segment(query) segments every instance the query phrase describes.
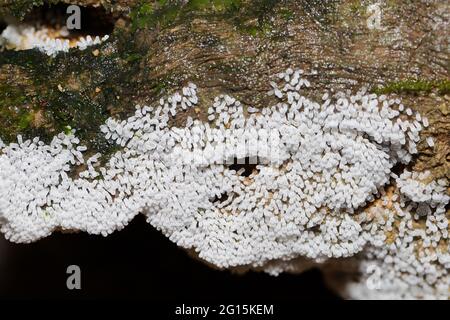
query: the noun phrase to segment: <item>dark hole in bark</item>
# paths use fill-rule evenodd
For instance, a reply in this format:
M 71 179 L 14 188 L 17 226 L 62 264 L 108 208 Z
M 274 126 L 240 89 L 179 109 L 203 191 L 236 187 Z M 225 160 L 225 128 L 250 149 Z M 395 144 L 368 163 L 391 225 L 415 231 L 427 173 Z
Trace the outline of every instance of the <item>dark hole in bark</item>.
M 80 9 L 80 17 L 81 27 L 79 30 L 75 29 L 70 29 L 70 37 L 91 35 L 92 36 L 103 36 L 112 33 L 117 18 L 112 14 L 106 11 L 104 7 L 82 6 L 78 6 Z M 67 20 L 74 14 L 73 10 L 67 13 L 67 8 L 71 5 L 69 4 L 57 3 L 59 4 L 45 4 L 41 6 L 35 7 L 26 15 L 23 22 L 38 28 L 43 26 L 58 29 L 67 25 Z
M 245 169 L 240 174 L 243 176 L 248 177 L 254 172 L 258 172 L 257 166 L 258 164 L 258 159 L 255 157 L 247 157 L 239 159 L 235 158 L 233 159 L 233 163 L 228 166 L 229 169 L 238 172 L 242 169 Z
M 219 196 L 215 196 L 215 197 L 211 199 L 211 202 L 215 203 L 217 202 L 221 203 L 227 201 L 229 197 L 227 193 L 223 193 Z
M 391 172 L 397 175 L 398 176 L 400 176 L 406 168 L 407 166 L 405 164 L 401 163 L 397 163 L 397 164 L 393 166 Z

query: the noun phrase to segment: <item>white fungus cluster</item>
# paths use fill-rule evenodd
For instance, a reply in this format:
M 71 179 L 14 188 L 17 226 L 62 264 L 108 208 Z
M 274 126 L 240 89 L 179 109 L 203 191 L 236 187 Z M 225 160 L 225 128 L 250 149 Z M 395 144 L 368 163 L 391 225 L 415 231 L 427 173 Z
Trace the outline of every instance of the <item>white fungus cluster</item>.
M 108 39 L 108 35 L 101 37 L 97 36 L 93 37 L 89 35 L 85 37 L 82 36 L 75 39 L 68 39 L 70 33 L 65 26 L 58 30 L 54 30 L 44 27 L 37 29 L 34 27 L 26 25 L 15 25 L 13 24 L 6 27 L 0 35 L 0 44 L 8 49 L 21 50 L 27 50 L 36 48 L 42 52 L 50 56 L 55 56 L 61 52 L 67 52 L 72 48 L 76 48 L 80 50 L 85 50 L 87 47 L 100 44 Z
M 413 173 L 406 171 L 396 179 L 398 189 L 395 194 L 381 198 L 388 205 L 383 208 L 377 207 L 372 208 L 373 212 L 384 217 L 384 223 L 378 228 L 386 234 L 391 233 L 391 238 L 387 245 L 383 244 L 375 244 L 369 247 L 365 251 L 359 267 L 363 276 L 360 282 L 349 284 L 347 289 L 350 296 L 361 298 L 377 298 L 388 299 L 397 298 L 410 299 L 414 298 L 433 299 L 437 298 L 444 299 L 449 299 L 450 278 L 448 272 L 450 265 L 450 258 L 448 240 L 449 225 L 445 207 L 449 200 L 449 196 L 445 194 L 447 184 L 445 180 L 441 180 L 425 183 L 424 179 L 428 177 L 429 173 Z
M 363 279 L 369 279 L 372 269 L 365 264 L 373 264 L 384 272 L 372 294 L 396 288 L 415 297 L 448 296 L 448 223 L 444 207 L 448 201 L 443 181 L 426 185 L 416 181 L 425 177 L 405 172 L 399 178 L 390 171 L 398 162 L 409 163 L 420 139 L 419 134 L 426 120 L 405 109 L 399 100 L 360 91 L 354 95 L 325 93 L 320 101 L 312 101 L 300 92 L 310 85 L 299 70 L 289 69 L 279 75 L 279 83 L 272 82 L 270 93 L 279 101 L 274 106 L 260 109 L 246 106 L 228 95 L 217 96 L 212 106 L 202 106 L 208 113 L 208 122 L 188 118 L 183 126 L 170 125 L 177 115 L 199 105 L 196 86 L 191 84 L 153 106 L 137 106 L 135 114 L 126 120 L 109 119 L 101 128 L 106 137 L 124 148 L 109 159 L 105 167 L 98 164 L 99 154 L 84 160 L 86 148 L 80 145 L 74 131 L 67 135 L 61 133 L 48 145 L 36 139 L 0 146 L 0 230 L 13 242 L 31 242 L 48 235 L 56 229 L 80 230 L 105 235 L 122 228 L 138 213 L 145 214 L 149 222 L 181 247 L 195 249 L 199 257 L 222 268 L 241 266 L 259 267 L 270 266 L 267 270 L 276 273 L 273 261 L 286 261 L 302 257 L 319 264 L 331 258 L 360 257 Z M 391 181 L 398 185 L 398 192 L 384 190 Z M 73 178 L 73 169 L 82 164 L 86 169 Z M 361 288 L 356 284 L 348 289 L 361 297 Z M 416 225 L 425 220 L 423 230 Z
M 448 183 L 444 180 L 425 182 L 430 172 L 414 173 L 406 171 L 399 177 L 394 176 L 397 188 L 389 187 L 374 204 L 360 213 L 358 219 L 364 231 L 361 235 L 371 239 L 363 251 L 355 256 L 336 265 L 328 264 L 319 265 L 326 273 L 341 272 L 337 277 L 344 278 L 343 273 L 349 274 L 349 279 L 332 279 L 332 283 L 337 281 L 335 288 L 347 297 L 361 299 L 449 299 L 450 278 L 448 272 L 450 265 L 450 258 L 448 242 L 449 225 L 444 206 L 449 200 L 449 196 L 445 194 Z M 285 272 L 300 272 L 315 265 L 309 261 L 295 259 L 288 261 L 277 260 L 268 263 L 262 268 L 267 272 L 274 274 Z

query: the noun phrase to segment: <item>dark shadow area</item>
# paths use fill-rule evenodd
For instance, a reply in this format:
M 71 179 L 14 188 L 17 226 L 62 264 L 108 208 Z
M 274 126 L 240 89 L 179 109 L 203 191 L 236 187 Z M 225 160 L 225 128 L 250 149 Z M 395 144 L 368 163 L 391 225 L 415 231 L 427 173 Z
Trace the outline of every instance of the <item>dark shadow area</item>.
M 235 158 L 233 159 L 233 163 L 228 166 L 229 169 L 238 172 L 242 169 L 243 169 L 242 173 L 241 174 L 242 176 L 249 177 L 253 172 L 257 173 L 258 171 L 256 167 L 257 167 L 258 163 L 257 158 L 251 158 L 247 157 L 243 159 L 239 159 Z
M 70 36 L 84 36 L 88 35 L 95 36 L 103 36 L 112 33 L 116 20 L 116 18 L 110 13 L 106 11 L 103 7 L 84 6 L 79 6 L 80 12 L 81 30 L 70 30 Z M 59 3 L 57 4 L 46 4 L 34 8 L 24 17 L 24 22 L 34 26 L 43 26 L 52 27 L 56 29 L 66 25 L 66 20 L 74 13 L 67 13 L 67 9 L 70 4 Z
M 115 233 L 106 238 L 81 233 L 77 234 L 57 234 L 33 244 L 12 244 L 0 238 L 0 298 L 108 298 L 147 299 L 157 301 L 234 301 L 238 300 L 253 301 L 296 301 L 304 299 L 339 299 L 325 287 L 321 274 L 317 269 L 298 275 L 285 274 L 275 277 L 262 273 L 251 272 L 244 275 L 234 275 L 227 271 L 215 270 L 192 258 L 183 250 L 179 248 L 159 232 L 146 223 L 144 216 L 139 216 L 123 230 Z M 73 264 L 81 267 L 82 289 L 78 291 L 71 291 L 66 288 L 67 267 Z
M 400 176 L 404 171 L 407 167 L 407 165 L 399 162 L 392 167 L 391 172 L 397 175 L 398 176 Z
M 215 203 L 217 202 L 222 203 L 228 200 L 229 198 L 228 194 L 227 193 L 223 193 L 219 196 L 221 197 L 217 196 L 213 197 L 215 198 L 210 199 L 211 202 Z

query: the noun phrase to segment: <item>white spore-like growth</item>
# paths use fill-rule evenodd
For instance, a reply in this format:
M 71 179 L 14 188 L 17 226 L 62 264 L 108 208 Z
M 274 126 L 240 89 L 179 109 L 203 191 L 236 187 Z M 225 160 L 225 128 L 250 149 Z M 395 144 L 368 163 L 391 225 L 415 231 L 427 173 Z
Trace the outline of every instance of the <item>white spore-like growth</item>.
M 1 230 L 10 241 L 30 242 L 49 235 L 57 228 L 107 235 L 122 228 L 138 213 L 146 215 L 147 221 L 183 248 L 194 249 L 199 257 L 222 268 L 245 266 L 265 269 L 275 274 L 291 267 L 288 262 L 301 256 L 319 264 L 330 259 L 357 256 L 360 260 L 364 282 L 348 285 L 349 295 L 362 297 L 368 292 L 373 296 L 397 287 L 398 296 L 431 297 L 448 296 L 448 250 L 436 249 L 447 243 L 448 225 L 444 207 L 448 200 L 441 182 L 425 185 L 407 171 L 398 178 L 390 171 L 398 163 L 408 163 L 417 151 L 421 120 L 409 109 L 403 114 L 400 101 L 362 91 L 350 96 L 340 93 L 331 96 L 326 93 L 318 103 L 302 95 L 302 90 L 310 86 L 300 70 L 289 70 L 279 75 L 279 82 L 272 82 L 270 93 L 279 100 L 274 106 L 263 108 L 246 107 L 234 98 L 226 95 L 217 96 L 212 106 L 200 106 L 208 111 L 209 123 L 188 118 L 185 126 L 170 126 L 169 121 L 179 113 L 198 105 L 197 88 L 193 83 L 153 106 L 137 106 L 135 114 L 126 120 L 109 119 L 101 128 L 106 137 L 124 148 L 112 156 L 104 167 L 98 166 L 99 154 L 85 160 L 83 154 L 86 150 L 76 137 L 76 131 L 56 136 L 49 145 L 36 139 L 3 145 L 0 140 L 0 212 Z M 233 169 L 236 162 L 254 161 L 253 172 L 244 175 L 245 169 Z M 85 164 L 87 169 L 74 178 L 70 171 L 79 164 Z M 398 188 L 394 196 L 384 189 L 393 179 Z M 373 271 L 393 264 L 397 266 L 382 275 Z M 416 228 L 413 222 L 425 218 L 425 229 Z M 422 237 L 420 251 L 413 239 Z M 393 242 L 388 238 L 389 232 L 397 234 Z M 373 201 L 381 204 L 364 207 Z

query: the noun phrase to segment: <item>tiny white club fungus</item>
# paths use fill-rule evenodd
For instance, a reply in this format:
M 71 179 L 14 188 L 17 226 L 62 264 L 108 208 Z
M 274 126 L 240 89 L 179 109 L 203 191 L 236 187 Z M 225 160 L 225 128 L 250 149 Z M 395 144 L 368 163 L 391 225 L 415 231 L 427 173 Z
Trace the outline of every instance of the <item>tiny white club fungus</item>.
M 76 48 L 80 50 L 84 50 L 90 46 L 96 45 L 100 44 L 109 39 L 108 34 L 102 37 L 96 36 L 94 37 L 88 36 L 73 40 L 66 39 L 62 36 L 68 31 L 64 27 L 58 31 L 61 36 L 60 38 L 55 38 L 55 36 L 50 34 L 55 32 L 44 27 L 37 30 L 35 27 L 23 25 L 14 25 L 14 24 L 6 27 L 0 35 L 0 43 L 8 49 L 21 50 L 25 50 L 37 48 L 40 51 L 50 56 L 55 56 L 59 53 L 63 52 L 67 52 L 72 48 Z
M 24 141 L 19 135 L 16 143 L 4 144 L 0 139 L 0 225 L 6 238 L 15 242 L 31 242 L 51 234 L 55 229 L 77 230 L 106 235 L 123 228 L 139 213 L 146 215 L 148 222 L 183 248 L 195 249 L 199 257 L 221 268 L 245 266 L 263 269 L 273 274 L 297 269 L 296 261 L 308 260 L 310 264 L 320 264 L 330 259 L 349 258 L 358 260 L 360 282 L 350 282 L 344 290 L 352 297 L 448 298 L 448 270 L 450 263 L 448 250 L 437 249 L 448 240 L 448 222 L 444 209 L 450 198 L 445 194 L 446 181 L 426 183 L 426 176 L 406 171 L 399 176 L 390 171 L 397 163 L 409 163 L 416 150 L 421 126 L 413 125 L 422 119 L 407 108 L 405 113 L 400 102 L 360 91 L 356 95 L 325 93 L 318 103 L 300 94 L 301 88 L 311 86 L 299 70 L 289 69 L 271 83 L 271 93 L 279 99 L 276 105 L 264 108 L 247 107 L 228 95 L 219 95 L 210 106 L 201 106 L 208 114 L 209 123 L 188 117 L 185 127 L 169 126 L 169 121 L 179 113 L 198 104 L 197 87 L 193 84 L 151 106 L 137 106 L 135 114 L 126 120 L 109 119 L 100 128 L 105 137 L 124 147 L 108 160 L 105 166 L 99 165 L 100 153 L 84 160 L 82 147 L 74 132 L 58 134 L 49 145 L 36 138 Z M 71 168 L 83 162 L 87 168 L 76 177 L 70 175 Z M 421 238 L 421 255 L 414 240 Z M 394 191 L 384 188 L 394 182 Z

